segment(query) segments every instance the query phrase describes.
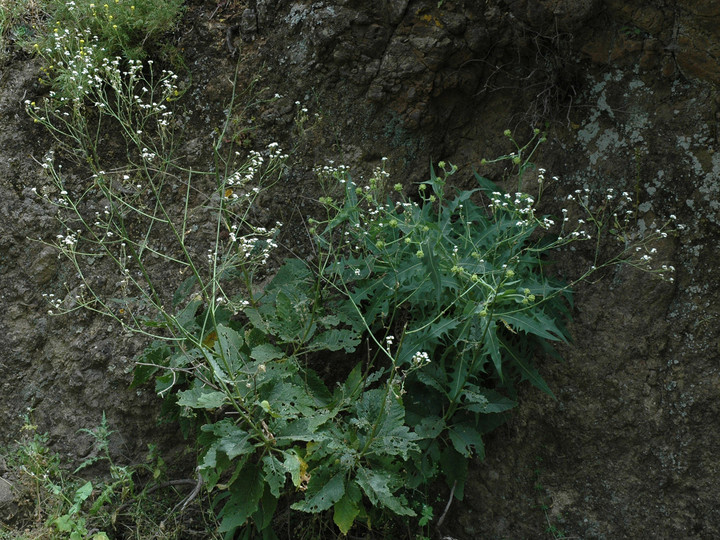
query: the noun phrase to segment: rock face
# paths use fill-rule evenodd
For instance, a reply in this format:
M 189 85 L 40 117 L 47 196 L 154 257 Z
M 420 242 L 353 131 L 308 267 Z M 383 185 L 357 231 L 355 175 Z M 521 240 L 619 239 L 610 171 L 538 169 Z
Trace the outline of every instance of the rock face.
M 564 362 L 544 361 L 541 371 L 558 397 L 557 402 L 527 388 L 514 419 L 488 438 L 486 461 L 476 465 L 463 503 L 451 506 L 450 533 L 457 538 L 543 538 L 549 523 L 570 537 L 591 538 L 680 538 L 720 537 L 719 427 L 720 353 L 718 242 L 720 234 L 720 96 L 715 88 L 720 79 L 720 4 L 711 0 L 652 0 L 382 1 L 293 2 L 267 0 L 213 14 L 214 4 L 197 1 L 190 4 L 179 34 L 194 85 L 187 95 L 188 159 L 205 164 L 210 133 L 220 120 L 231 91 L 227 81 L 236 65 L 225 44 L 228 25 L 239 24 L 243 40 L 238 40 L 241 81 L 260 75 L 263 85 L 284 97 L 258 109 L 252 141 L 298 145 L 291 182 L 263 201 L 260 211 L 289 223 L 307 214 L 310 205 L 296 194 L 313 192 L 312 166 L 333 158 L 363 172 L 388 155 L 393 178 L 406 184 L 426 178 L 428 161 L 442 159 L 458 165 L 469 180 L 480 159 L 509 151 L 501 132 L 510 127 L 520 139 L 531 128 L 548 126 L 548 142 L 534 160 L 560 179 L 548 190 L 548 208 L 559 209 L 563 195 L 582 187 L 632 192 L 639 210 L 638 231 L 675 213 L 685 229 L 657 249 L 677 270 L 675 283 L 661 282 L 628 267 L 620 267 L 597 284 L 578 287 L 571 329 L 575 342 L 563 350 Z M 38 65 L 20 56 L 4 64 L 0 80 L 0 296 L 4 345 L 0 365 L 0 444 L 13 441 L 28 408 L 59 450 L 81 457 L 90 445 L 76 430 L 98 424 L 103 410 L 116 431 L 114 453 L 135 458 L 157 429 L 146 411 L 158 409 L 151 389 L 135 392 L 127 389 L 133 356 L 143 344 L 103 320 L 81 312 L 65 318 L 49 317 L 43 293 L 60 295 L 73 269 L 42 242 L 59 232 L 51 210 L 32 192 L 45 182 L 37 163 L 53 144 L 25 115 L 21 101 L 44 93 L 35 83 Z M 557 271 L 571 279 L 592 263 L 589 252 L 560 253 Z M 295 100 L 307 108 L 310 121 L 297 131 Z M 302 228 L 283 237 L 287 246 L 303 248 Z

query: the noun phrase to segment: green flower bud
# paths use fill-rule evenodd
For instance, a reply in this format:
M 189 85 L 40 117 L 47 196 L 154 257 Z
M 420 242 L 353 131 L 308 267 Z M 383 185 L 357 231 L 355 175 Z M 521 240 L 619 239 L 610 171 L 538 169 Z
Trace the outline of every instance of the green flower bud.
M 507 129 L 504 131 L 504 135 L 507 137 L 511 137 L 512 134 L 510 130 L 508 129 Z
M 421 258 L 425 255 L 424 254 L 422 250 L 418 250 L 415 255 L 416 255 L 417 258 Z
M 403 185 L 400 183 L 396 183 L 394 186 L 395 191 L 400 192 L 402 192 L 403 189 Z

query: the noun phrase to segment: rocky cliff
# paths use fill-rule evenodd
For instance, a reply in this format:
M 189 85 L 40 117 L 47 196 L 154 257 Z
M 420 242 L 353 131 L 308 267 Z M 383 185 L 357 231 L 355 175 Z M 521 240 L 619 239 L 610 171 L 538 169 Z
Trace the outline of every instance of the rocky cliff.
M 718 247 L 720 216 L 720 93 L 720 6 L 712 0 L 527 0 L 443 1 L 407 0 L 311 2 L 272 0 L 222 2 L 191 0 L 175 37 L 186 69 L 184 154 L 190 162 L 205 165 L 214 129 L 224 116 L 236 64 L 243 85 L 283 97 L 238 112 L 234 143 L 249 145 L 277 140 L 284 148 L 294 148 L 293 174 L 278 191 L 262 200 L 262 213 L 296 225 L 310 212 L 314 166 L 333 159 L 363 173 L 387 156 L 391 176 L 405 182 L 425 180 L 430 162 L 442 159 L 457 165 L 467 181 L 482 159 L 508 151 L 502 132 L 510 127 L 520 139 L 535 127 L 547 129 L 549 139 L 534 160 L 556 177 L 547 211 L 560 209 L 562 197 L 578 188 L 613 189 L 633 193 L 640 215 L 637 231 L 674 213 L 685 228 L 657 249 L 677 270 L 674 282 L 658 281 L 630 267 L 619 267 L 600 282 L 578 288 L 570 329 L 575 342 L 562 350 L 564 361 L 544 360 L 541 369 L 558 400 L 526 387 L 517 414 L 487 440 L 487 459 L 475 465 L 463 502 L 451 505 L 452 535 L 458 538 L 543 538 L 550 524 L 577 538 L 717 538 L 720 534 L 718 448 L 720 444 L 720 357 Z M 5 339 L 0 364 L 0 443 L 15 440 L 27 409 L 61 452 L 81 458 L 90 450 L 90 440 L 77 429 L 97 424 L 104 410 L 115 430 L 113 453 L 135 460 L 158 432 L 147 411 L 158 409 L 153 390 L 128 390 L 133 358 L 143 344 L 103 319 L 81 311 L 62 317 L 49 316 L 45 294 L 63 295 L 73 269 L 42 242 L 59 232 L 51 209 L 32 193 L 45 182 L 37 163 L 53 144 L 25 113 L 23 102 L 47 91 L 37 82 L 39 63 L 19 51 L 2 65 L 0 78 L 0 328 Z M 557 273 L 573 278 L 593 261 L 580 249 L 560 253 Z M 303 251 L 303 228 L 290 226 L 282 239 L 286 246 Z M 307 108 L 307 120 L 299 131 L 296 122 L 298 107 Z

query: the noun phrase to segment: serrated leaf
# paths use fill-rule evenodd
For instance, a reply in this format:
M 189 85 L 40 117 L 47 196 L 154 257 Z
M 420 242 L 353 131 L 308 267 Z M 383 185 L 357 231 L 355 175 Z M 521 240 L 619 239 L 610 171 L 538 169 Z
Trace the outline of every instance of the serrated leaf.
M 353 396 L 360 387 L 363 382 L 362 377 L 362 364 L 358 363 L 354 367 L 349 374 L 343 386 L 344 394 L 346 396 Z
M 553 399 L 557 399 L 555 395 L 539 373 L 519 351 L 505 343 L 503 348 L 507 351 L 509 361 L 521 372 L 521 380 L 528 380 L 534 386 L 553 398 Z
M 428 238 L 427 244 L 423 246 L 423 262 L 427 271 L 434 288 L 436 306 L 442 306 L 441 296 L 442 292 L 441 278 L 437 262 L 434 254 L 436 247 L 436 242 Z
M 221 324 L 219 324 L 216 329 L 218 337 L 218 342 L 220 347 L 220 351 L 227 362 L 233 366 L 236 364 L 240 363 L 239 352 L 244 343 L 243 339 L 240 333 L 229 327 Z
M 230 419 L 226 419 L 212 424 L 207 424 L 202 426 L 201 431 L 213 434 L 216 438 L 209 449 L 222 452 L 231 460 L 235 457 L 253 452 L 254 448 L 250 434 L 245 431 L 238 426 Z M 207 457 L 201 466 L 203 468 L 214 466 L 214 463 L 209 463 Z
M 74 498 L 75 502 L 80 502 L 84 501 L 89 497 L 92 492 L 93 487 L 92 482 L 88 481 L 84 485 L 77 489 Z
M 373 505 L 379 505 L 384 506 L 399 515 L 413 516 L 416 515 L 414 511 L 406 506 L 406 502 L 402 497 L 396 496 L 393 492 L 401 482 L 389 472 L 381 469 L 375 470 L 370 470 L 360 466 L 357 472 L 356 481 Z
M 438 322 L 433 324 L 429 326 L 429 331 L 426 336 L 426 339 L 436 341 L 442 336 L 458 326 L 460 322 L 458 319 L 442 318 L 438 320 Z
M 284 453 L 285 458 L 283 465 L 284 469 L 291 475 L 291 479 L 295 487 L 300 487 L 306 477 L 308 466 L 306 462 L 293 451 Z
M 192 290 L 197 282 L 197 278 L 193 275 L 184 280 L 175 292 L 173 296 L 172 303 L 173 307 L 176 307 L 185 300 Z
M 452 446 L 448 446 L 442 452 L 440 458 L 440 469 L 445 477 L 449 487 L 455 487 L 454 496 L 457 500 L 462 501 L 464 497 L 464 487 L 468 472 L 468 460 L 461 455 Z
M 231 485 L 229 491 L 229 497 L 218 516 L 221 520 L 218 532 L 231 533 L 244 524 L 251 515 L 256 512 L 264 490 L 263 476 L 259 466 L 252 464 L 247 464 L 243 469 L 238 477 Z
M 419 424 L 415 426 L 415 434 L 422 439 L 433 439 L 440 435 L 445 427 L 445 423 L 443 419 L 437 416 L 429 416 L 422 419 Z
M 334 506 L 333 520 L 343 534 L 347 535 L 351 528 L 357 515 L 359 514 L 359 509 L 356 503 L 352 501 L 346 493 Z
M 178 392 L 179 398 L 177 404 L 180 406 L 205 409 L 215 409 L 221 407 L 224 403 L 227 397 L 224 393 L 216 391 L 206 387 L 195 387 L 188 390 Z
M 269 326 L 260 314 L 258 310 L 254 308 L 246 308 L 243 312 L 248 318 L 250 322 L 256 329 L 260 330 L 264 333 L 269 333 Z
M 254 513 L 252 517 L 257 529 L 262 532 L 262 540 L 279 540 L 277 536 L 273 533 L 271 526 L 274 517 L 278 502 L 278 500 L 270 491 L 266 484 L 266 487 L 261 498 L 258 510 Z
M 280 349 L 274 345 L 269 343 L 264 343 L 253 348 L 250 354 L 250 357 L 261 362 L 268 362 L 285 356 L 285 353 Z
M 278 460 L 274 455 L 270 454 L 262 458 L 263 466 L 263 470 L 265 481 L 274 497 L 279 498 L 286 481 L 286 470 L 283 463 Z
M 307 265 L 304 261 L 297 259 L 287 259 L 280 268 L 265 290 L 271 291 L 282 286 L 287 285 L 296 286 L 298 282 L 302 281 L 311 277 L 311 273 Z
M 465 457 L 472 457 L 474 450 L 478 454 L 481 459 L 484 459 L 484 445 L 481 434 L 472 426 L 464 424 L 457 424 L 449 428 L 448 433 L 453 446 L 458 453 Z
M 171 355 L 171 350 L 165 343 L 156 341 L 149 347 L 145 349 L 139 358 L 133 372 L 133 380 L 130 386 L 131 390 L 146 383 L 160 368 L 159 366 L 165 366 L 167 362 L 167 358 Z
M 507 323 L 517 330 L 521 330 L 527 333 L 552 341 L 561 341 L 567 343 L 566 337 L 553 320 L 542 312 L 537 310 L 525 311 L 509 314 L 504 314 L 500 317 Z
M 175 316 L 175 324 L 187 331 L 191 331 L 196 326 L 195 319 L 198 308 L 202 305 L 202 301 L 198 299 L 192 300 Z
M 308 489 L 308 494 L 313 493 L 310 497 L 303 500 L 292 505 L 293 509 L 311 513 L 317 513 L 328 509 L 341 499 L 345 492 L 345 486 L 344 473 L 338 473 L 325 483 L 323 476 L 316 473 L 312 475 Z M 312 484 L 323 484 L 319 486 L 315 486 Z
M 502 382 L 504 378 L 502 367 L 502 360 L 500 340 L 497 334 L 497 325 L 495 320 L 488 322 L 489 325 L 485 334 L 485 338 L 484 349 L 486 353 L 490 355 L 497 373 Z
M 354 352 L 361 341 L 360 337 L 355 331 L 347 329 L 330 329 L 316 336 L 308 345 L 308 349 L 312 351 L 326 350 L 333 351 L 345 350 L 348 353 Z
M 448 382 L 447 374 L 441 367 L 436 364 L 430 364 L 415 372 L 418 379 L 421 382 L 425 385 L 436 390 L 442 394 L 446 394 Z
M 495 390 L 487 389 L 482 390 L 475 388 L 466 388 L 463 393 L 465 409 L 478 413 L 487 414 L 504 412 L 517 406 L 516 402 L 502 395 Z

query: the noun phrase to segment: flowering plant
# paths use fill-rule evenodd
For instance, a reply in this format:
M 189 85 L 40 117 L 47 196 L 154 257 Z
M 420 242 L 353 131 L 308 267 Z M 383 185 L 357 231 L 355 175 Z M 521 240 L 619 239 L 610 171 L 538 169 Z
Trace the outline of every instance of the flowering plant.
M 652 260 L 651 241 L 667 233 L 661 225 L 644 236 L 630 234 L 629 196 L 608 193 L 596 202 L 584 191 L 569 196 L 585 217 L 572 220 L 565 209 L 561 220 L 538 214 L 536 197 L 517 191 L 508 192 L 476 173 L 477 189 L 453 190 L 451 180 L 458 168 L 442 162 L 408 199 L 404 185 L 392 182 L 383 162 L 365 186 L 354 182 L 345 166 L 317 170 L 327 193 L 319 199 L 323 220 L 309 220 L 315 256 L 309 260 L 288 257 L 265 285 L 268 263 L 278 246 L 281 223 L 260 225 L 251 218 L 259 194 L 284 178 L 288 156 L 273 143 L 244 157 L 235 152 L 221 156 L 222 133 L 214 148 L 216 165 L 212 173 L 188 170 L 176 161 L 172 104 L 179 92 L 172 72 L 154 75 L 152 63 L 119 58 L 85 62 L 96 54 L 95 38 L 84 33 L 60 32 L 57 41 L 69 53 L 62 71 L 74 84 L 39 104 L 27 102 L 28 112 L 90 169 L 86 183 L 67 178 L 49 151 L 41 162 L 52 183 L 39 193 L 57 207 L 63 232 L 50 242 L 73 262 L 79 284 L 64 295 L 47 295 L 54 313 L 86 308 L 110 316 L 127 329 L 153 339 L 134 367 L 136 387 L 154 379 L 156 392 L 171 401 L 181 421 L 195 425 L 199 445 L 198 468 L 208 490 L 216 494 L 221 531 L 229 537 L 249 522 L 269 537 L 277 506 L 315 514 L 332 509 L 334 523 L 346 535 L 357 521 L 373 522 L 378 511 L 405 517 L 422 513 L 422 526 L 433 516 L 419 489 L 444 476 L 454 498 L 462 499 L 469 459 L 484 455 L 483 436 L 501 423 L 517 401 L 516 384 L 524 380 L 553 395 L 532 362 L 538 351 L 552 352 L 551 343 L 565 341 L 571 287 L 547 276 L 545 254 L 579 240 L 620 239 L 618 252 L 603 261 L 598 256 L 584 277 L 604 266 L 622 261 L 645 268 Z M 529 143 L 504 157 L 519 178 L 531 167 L 530 158 L 541 139 L 538 132 Z M 98 138 L 109 126 L 123 136 L 127 163 L 119 163 Z M 115 284 L 96 279 L 100 259 L 116 271 Z M 182 282 L 172 295 L 163 285 L 181 274 Z M 544 170 L 537 179 L 544 187 Z

